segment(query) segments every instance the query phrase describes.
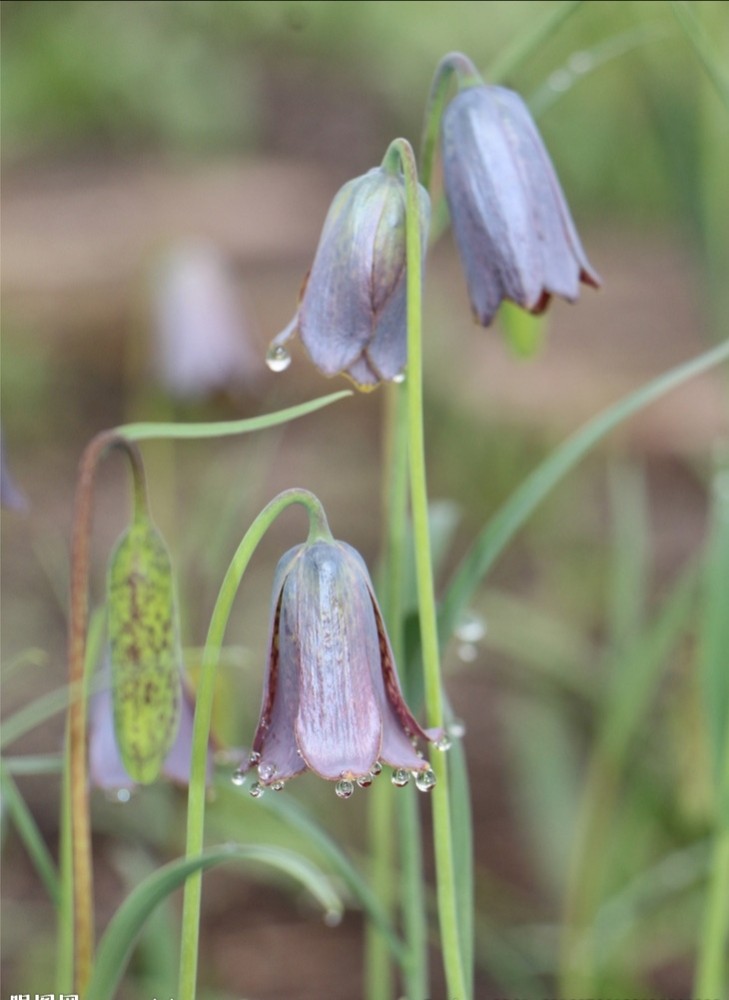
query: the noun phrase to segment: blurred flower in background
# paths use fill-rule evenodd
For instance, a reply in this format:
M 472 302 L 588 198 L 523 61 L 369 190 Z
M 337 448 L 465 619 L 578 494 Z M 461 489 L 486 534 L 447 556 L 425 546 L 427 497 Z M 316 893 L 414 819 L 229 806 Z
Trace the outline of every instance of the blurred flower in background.
M 13 509 L 21 512 L 27 510 L 28 506 L 27 500 L 22 492 L 15 483 L 11 475 L 6 461 L 4 443 L 4 437 L 0 429 L 0 505 L 7 509 Z
M 201 240 L 174 247 L 160 263 L 154 286 L 154 370 L 159 381 L 172 396 L 181 400 L 203 398 L 221 390 L 252 389 L 263 370 L 252 336 L 250 318 L 244 314 L 225 256 L 215 245 Z

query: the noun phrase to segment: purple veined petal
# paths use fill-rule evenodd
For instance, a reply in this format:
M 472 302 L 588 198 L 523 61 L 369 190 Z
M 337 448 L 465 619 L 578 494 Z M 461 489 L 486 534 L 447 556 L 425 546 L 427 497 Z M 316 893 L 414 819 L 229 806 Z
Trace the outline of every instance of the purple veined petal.
M 267 685 L 269 701 L 262 714 L 252 748 L 259 756 L 256 762 L 265 784 L 288 779 L 306 770 L 306 763 L 299 751 L 295 729 L 300 696 L 298 648 L 290 610 L 284 606 L 282 592 L 272 626 L 272 637 L 270 646 Z
M 378 658 L 378 636 L 366 582 L 352 566 L 344 547 L 336 543 L 319 542 L 307 547 L 304 557 L 291 571 L 284 584 L 283 607 L 296 610 L 295 626 L 299 658 L 299 709 L 296 724 L 297 743 L 304 759 L 311 769 L 326 779 L 355 778 L 368 774 L 380 755 L 382 735 L 381 710 L 373 687 L 370 663 Z
M 379 167 L 367 174 L 347 183 L 336 196 L 329 211 L 299 308 L 298 326 L 302 342 L 316 365 L 323 373 L 331 376 L 346 370 L 361 354 L 371 337 L 372 331 L 371 281 L 375 236 L 387 191 L 373 175 L 379 173 Z
M 372 391 L 382 381 L 382 377 L 375 371 L 369 363 L 364 353 L 351 364 L 344 374 L 353 381 L 358 388 L 363 391 Z
M 112 696 L 110 686 L 110 669 L 107 663 L 102 669 L 102 687 L 94 693 L 90 701 L 89 712 L 89 741 L 88 745 L 89 777 L 92 785 L 104 790 L 132 789 L 136 784 L 128 775 L 123 765 L 114 732 Z
M 16 510 L 22 512 L 28 510 L 28 501 L 16 484 L 10 472 L 6 462 L 3 436 L 0 430 L 0 504 L 3 508 Z
M 403 373 L 407 362 L 407 310 L 405 226 L 405 198 L 404 185 L 399 181 L 402 191 L 401 211 L 398 218 L 389 218 L 381 223 L 381 230 L 385 221 L 397 231 L 399 268 L 390 267 L 388 294 L 378 303 L 376 319 L 372 337 L 365 353 L 370 366 L 379 374 L 380 380 L 391 381 Z M 425 259 L 430 218 L 430 198 L 424 188 L 419 186 L 422 265 Z M 397 278 L 394 284 L 392 278 L 396 272 Z M 384 242 L 384 237 L 380 237 L 379 242 Z
M 253 749 L 259 756 L 257 763 L 273 768 L 271 780 L 284 780 L 305 770 L 305 764 L 299 753 L 295 740 L 294 726 L 298 707 L 298 665 L 293 634 L 287 616 L 282 613 L 282 598 L 284 583 L 291 568 L 301 556 L 303 549 L 301 545 L 288 550 L 279 561 L 274 575 L 269 628 L 268 657 L 260 716 L 253 742 Z
M 394 658 L 383 620 L 366 565 L 359 553 L 345 543 L 339 543 L 358 565 L 365 583 L 376 626 L 378 647 L 377 656 L 370 659 L 370 668 L 383 719 L 383 737 L 381 758 L 394 766 L 415 770 L 424 769 L 427 765 L 424 759 L 417 754 L 412 741 L 418 739 L 424 742 L 434 742 L 444 735 L 441 729 L 422 729 L 412 714 L 404 699 L 397 675 Z
M 502 118 L 486 87 L 472 87 L 459 92 L 448 105 L 443 117 L 442 144 L 445 187 L 456 240 L 466 273 L 470 296 L 480 322 L 488 325 L 503 299 L 508 298 L 527 308 L 533 308 L 541 297 L 542 261 L 533 229 L 530 204 L 525 195 L 522 177 L 515 163 Z
M 505 88 L 492 87 L 494 98 L 500 108 L 515 156 L 524 173 L 525 185 L 531 199 L 535 225 L 539 236 L 543 258 L 544 288 L 549 292 L 573 301 L 578 297 L 580 280 L 599 288 L 600 280 L 588 262 L 575 228 L 557 176 L 540 134 L 522 98 L 516 93 Z
M 176 739 L 165 760 L 161 772 L 163 776 L 177 784 L 186 786 L 190 783 L 192 743 L 195 707 L 194 698 L 186 682 L 183 679 L 180 720 L 179 727 Z M 206 772 L 206 783 L 210 785 L 213 775 L 213 748 L 211 740 L 208 749 Z

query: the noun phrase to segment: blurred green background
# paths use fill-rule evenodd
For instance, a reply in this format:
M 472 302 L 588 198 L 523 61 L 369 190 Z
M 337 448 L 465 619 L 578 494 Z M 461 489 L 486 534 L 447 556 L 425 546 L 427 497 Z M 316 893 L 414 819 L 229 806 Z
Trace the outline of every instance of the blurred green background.
M 262 365 L 267 342 L 290 319 L 329 201 L 341 183 L 377 164 L 396 134 L 417 144 L 429 81 L 441 55 L 458 48 L 531 101 L 589 256 L 605 283 L 573 308 L 555 303 L 526 360 L 495 331 L 474 328 L 450 234 L 432 249 L 425 295 L 427 429 L 431 494 L 445 502 L 441 587 L 473 536 L 553 446 L 603 406 L 728 334 L 729 114 L 722 85 L 729 45 L 728 4 L 495 2 L 3 2 L 2 6 L 3 270 L 2 418 L 6 453 L 30 511 L 3 514 L 3 654 L 6 716 L 64 681 L 68 537 L 75 468 L 85 442 L 98 430 L 129 419 L 219 419 L 263 412 L 331 391 L 298 348 L 288 372 L 276 376 Z M 726 561 L 706 567 L 705 552 L 725 553 L 727 407 L 725 378 L 705 375 L 631 421 L 556 489 L 485 582 L 472 610 L 486 634 L 450 644 L 449 697 L 468 728 L 464 744 L 473 782 L 476 856 L 478 997 L 539 996 L 559 982 L 593 991 L 574 995 L 689 996 L 717 813 L 705 700 L 729 661 L 729 640 L 721 630 Z M 380 549 L 380 390 L 255 439 L 145 447 L 154 512 L 176 558 L 191 671 L 227 559 L 252 516 L 277 490 L 296 485 L 314 490 L 325 503 L 335 535 L 356 545 L 375 568 Z M 362 917 L 353 909 L 339 928 L 326 928 L 289 886 L 218 874 L 206 881 L 201 996 L 317 999 L 359 996 Z M 244 378 L 203 398 L 175 398 L 161 385 L 153 363 L 160 263 L 170 249 L 201 241 L 224 255 L 252 358 Z M 100 923 L 145 871 L 182 850 L 183 796 L 155 786 L 123 806 L 95 799 Z M 280 552 L 301 539 L 302 523 L 291 516 L 261 546 L 233 623 L 217 727 L 231 746 L 248 742 L 257 718 L 270 579 Z M 4 981 L 15 992 L 52 991 L 52 911 L 11 824 L 4 829 Z M 210 839 L 273 840 L 329 860 L 262 805 L 226 788 L 210 810 Z M 365 793 L 345 805 L 308 776 L 286 790 L 315 814 L 366 874 Z M 155 922 L 132 965 L 123 996 L 141 1000 L 173 982 L 176 903 Z M 128 514 L 122 471 L 110 462 L 98 488 L 93 599 L 101 600 L 106 557 Z M 17 776 L 51 852 L 57 842 L 58 780 Z M 10 746 L 8 756 L 59 752 L 63 724 L 56 715 Z M 517 56 L 535 28 L 560 12 L 565 18 L 525 60 Z M 585 959 L 573 979 L 570 947 Z

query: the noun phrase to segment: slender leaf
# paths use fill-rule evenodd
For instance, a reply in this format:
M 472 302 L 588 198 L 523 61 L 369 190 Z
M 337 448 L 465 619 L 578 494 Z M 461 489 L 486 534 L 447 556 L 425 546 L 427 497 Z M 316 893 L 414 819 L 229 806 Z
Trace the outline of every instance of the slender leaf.
M 3 800 L 33 863 L 53 903 L 57 905 L 59 897 L 58 875 L 53 861 L 33 816 L 11 775 L 9 774 L 4 762 L 0 762 L 0 776 Z
M 312 413 L 337 401 L 353 395 L 352 390 L 343 390 L 330 395 L 272 413 L 236 421 L 197 423 L 136 423 L 124 425 L 116 428 L 117 432 L 130 440 L 171 439 L 201 439 L 228 436 L 264 430 Z
M 395 959 L 402 964 L 405 958 L 404 946 L 387 917 L 379 901 L 351 861 L 324 829 L 312 818 L 303 805 L 291 796 L 269 795 L 261 801 L 260 806 L 269 810 L 299 834 L 306 838 L 327 860 L 332 870 L 339 876 L 371 920 L 383 934 Z
M 487 523 L 453 575 L 442 604 L 439 616 L 439 636 L 442 645 L 450 637 L 461 613 L 467 606 L 480 582 L 509 543 L 547 495 L 603 438 L 631 416 L 697 375 L 729 359 L 729 339 L 716 347 L 654 379 L 593 418 L 552 453 L 524 482 L 500 510 Z
M 490 82 L 496 83 L 515 73 L 517 69 L 535 55 L 551 35 L 555 33 L 571 15 L 577 11 L 582 4 L 582 0 L 564 0 L 561 4 L 548 10 L 542 18 L 537 19 L 533 26 L 515 34 L 513 42 L 502 50 L 488 69 L 487 76 Z
M 714 52 L 711 42 L 690 4 L 684 0 L 669 0 L 671 8 L 678 22 L 695 51 L 702 66 L 728 112 L 729 110 L 729 78 L 726 74 L 726 58 L 720 58 L 718 54 Z
M 181 886 L 191 874 L 234 860 L 267 864 L 287 873 L 300 882 L 322 905 L 328 915 L 338 918 L 342 909 L 341 901 L 322 872 L 313 865 L 293 852 L 282 849 L 253 846 L 225 845 L 208 849 L 196 857 L 176 860 L 160 868 L 147 878 L 129 895 L 113 917 L 99 945 L 96 962 L 87 995 L 94 1000 L 111 1000 L 118 985 L 135 942 L 144 923 L 160 902 Z

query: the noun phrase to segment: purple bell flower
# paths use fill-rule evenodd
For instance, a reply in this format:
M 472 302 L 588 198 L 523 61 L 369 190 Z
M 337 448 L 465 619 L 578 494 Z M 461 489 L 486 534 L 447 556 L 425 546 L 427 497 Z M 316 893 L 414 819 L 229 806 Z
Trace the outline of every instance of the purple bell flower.
M 282 345 L 298 331 L 311 359 L 324 375 L 346 374 L 360 389 L 370 390 L 383 381 L 399 381 L 407 361 L 406 296 L 405 180 L 401 174 L 382 166 L 346 183 L 336 195 L 327 215 L 313 264 L 300 297 L 298 312 L 290 324 L 273 341 L 268 356 L 268 366 L 277 371 L 287 367 L 288 355 Z M 420 187 L 421 228 L 424 255 L 430 211 L 428 193 Z
M 282 787 L 284 781 L 309 769 L 328 780 L 338 782 L 337 793 L 347 798 L 357 783 L 366 787 L 386 762 L 395 768 L 394 783 L 405 784 L 413 771 L 419 788 L 434 784 L 434 776 L 415 743 L 439 740 L 441 731 L 421 729 L 403 699 L 389 642 L 367 569 L 359 554 L 347 544 L 332 540 L 320 540 L 293 548 L 279 561 L 273 587 L 268 663 L 261 711 L 248 766 L 257 766 L 259 781 L 252 791 L 258 795 L 264 786 Z
M 505 298 L 537 315 L 546 309 L 553 294 L 574 302 L 578 298 L 580 281 L 599 288 L 600 279 L 586 258 L 550 158 L 526 104 L 518 94 L 503 87 L 484 85 L 470 62 L 462 55 L 451 55 L 440 64 L 467 67 L 468 77 L 443 113 L 441 138 L 444 184 L 454 235 L 465 270 L 472 307 L 478 323 L 488 326 Z

